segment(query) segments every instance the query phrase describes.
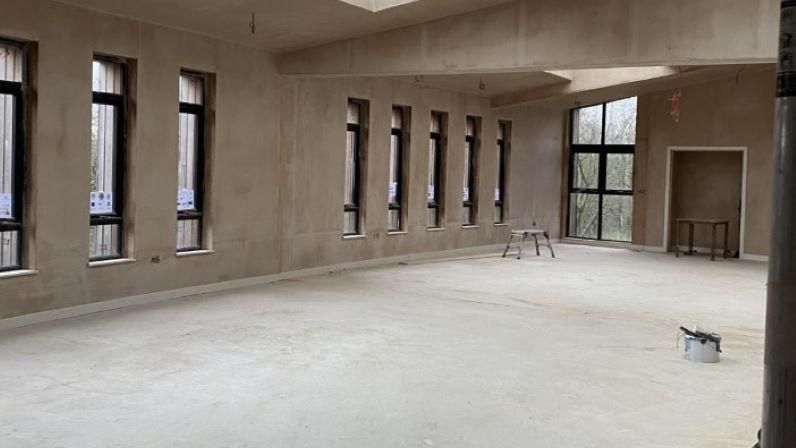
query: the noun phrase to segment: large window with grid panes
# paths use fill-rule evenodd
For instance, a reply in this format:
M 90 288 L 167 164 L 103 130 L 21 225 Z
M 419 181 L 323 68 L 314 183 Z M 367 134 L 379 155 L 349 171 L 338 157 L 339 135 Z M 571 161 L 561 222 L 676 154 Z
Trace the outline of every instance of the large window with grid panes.
M 89 253 L 90 261 L 96 261 L 122 258 L 125 249 L 123 234 L 125 224 L 124 207 L 125 195 L 126 151 L 128 88 L 128 64 L 123 59 L 103 56 L 95 56 L 92 66 L 92 97 L 91 120 L 90 193 L 89 201 L 90 207 Z
M 22 43 L 0 40 L 0 272 L 21 269 L 25 263 L 23 246 L 25 187 L 25 163 L 26 143 L 24 130 L 26 79 L 26 48 Z
M 184 71 L 180 74 L 179 85 L 178 178 L 177 191 L 177 252 L 183 252 L 204 249 L 205 195 L 206 161 L 206 136 L 209 76 L 201 73 Z
M 575 238 L 623 242 L 630 242 L 632 237 L 634 156 L 636 139 L 637 98 L 633 97 L 591 106 L 574 109 L 571 113 L 571 140 L 569 184 L 568 235 Z

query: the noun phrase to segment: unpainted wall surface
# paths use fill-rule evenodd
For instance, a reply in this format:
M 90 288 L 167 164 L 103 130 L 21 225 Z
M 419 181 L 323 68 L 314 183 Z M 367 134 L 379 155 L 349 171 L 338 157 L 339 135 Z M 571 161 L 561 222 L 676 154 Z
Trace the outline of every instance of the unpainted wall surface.
M 496 179 L 498 119 L 512 121 L 511 160 L 509 166 L 508 221 L 513 227 L 545 226 L 557 237 L 561 159 L 561 132 L 564 114 L 558 110 L 522 108 L 493 112 L 484 98 L 417 86 L 402 81 L 378 78 L 324 79 L 286 79 L 282 93 L 284 178 L 283 185 L 284 270 L 288 270 L 404 254 L 498 243 L 506 240 L 509 227 L 494 226 L 492 201 Z M 369 101 L 369 120 L 367 124 L 366 173 L 367 192 L 364 199 L 364 238 L 349 240 L 342 239 L 344 159 L 346 120 L 345 107 L 349 98 Z M 387 199 L 390 114 L 393 105 L 408 106 L 412 112 L 408 143 L 408 205 L 406 233 L 392 234 L 387 233 Z M 429 232 L 426 226 L 426 181 L 429 169 L 428 156 L 431 111 L 446 112 L 448 117 L 444 195 L 444 230 Z M 481 117 L 478 158 L 478 228 L 462 228 L 462 193 L 464 162 L 465 119 L 468 115 Z
M 663 247 L 664 213 L 667 151 L 670 146 L 701 147 L 748 147 L 745 253 L 752 255 L 769 255 L 771 216 L 771 180 L 773 147 L 775 74 L 773 67 L 762 69 L 740 71 L 733 77 L 645 95 L 639 98 L 639 123 L 638 140 L 643 152 L 637 153 L 635 194 L 637 207 L 644 207 L 636 212 L 643 213 L 643 219 L 635 219 L 633 232 L 641 239 L 633 241 L 637 244 L 654 247 Z M 682 92 L 679 123 L 671 117 L 673 93 Z
M 0 0 L 0 36 L 38 42 L 31 142 L 27 228 L 31 241 L 29 253 L 35 275 L 0 279 L 0 318 L 136 295 L 350 261 L 503 242 L 509 228 L 493 226 L 491 201 L 496 159 L 496 120 L 513 120 L 509 205 L 510 223 L 516 226 L 541 225 L 557 236 L 563 114 L 556 110 L 520 109 L 492 113 L 483 99 L 414 86 L 410 83 L 377 79 L 301 80 L 279 76 L 271 54 L 183 32 L 43 0 Z M 100 267 L 88 267 L 90 109 L 91 105 L 91 59 L 94 52 L 120 56 L 136 60 L 135 124 L 130 135 L 127 214 L 130 236 L 129 263 Z M 176 205 L 178 77 L 181 67 L 216 74 L 215 117 L 207 212 L 213 253 L 204 256 L 176 257 Z M 343 241 L 342 217 L 346 98 L 370 99 L 365 240 Z M 406 235 L 386 235 L 387 163 L 390 109 L 393 103 L 412 107 L 408 226 Z M 447 230 L 428 233 L 424 225 L 429 113 L 433 109 L 450 113 L 446 196 Z M 460 196 L 463 165 L 464 123 L 466 114 L 484 117 L 480 160 L 478 229 L 460 228 Z
M 670 241 L 677 241 L 674 220 L 678 218 L 719 219 L 729 221 L 728 242 L 729 249 L 733 251 L 739 250 L 740 238 L 741 201 L 743 156 L 740 151 L 678 151 L 673 154 L 670 234 Z M 712 232 L 710 226 L 696 225 L 694 231 L 694 247 L 711 247 Z M 688 226 L 681 225 L 679 245 L 688 245 Z M 717 231 L 717 247 L 722 247 L 724 227 Z

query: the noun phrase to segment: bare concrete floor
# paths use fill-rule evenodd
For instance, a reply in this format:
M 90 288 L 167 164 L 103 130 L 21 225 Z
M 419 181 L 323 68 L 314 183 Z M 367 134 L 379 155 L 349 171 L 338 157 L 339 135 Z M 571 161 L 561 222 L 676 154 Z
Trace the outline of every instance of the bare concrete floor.
M 559 245 L 559 259 L 529 257 L 520 261 L 488 256 L 358 270 L 98 314 L 0 334 L 0 447 L 370 447 L 690 447 L 750 447 L 759 425 L 761 410 L 765 267 L 762 263 L 720 262 L 617 250 Z M 723 362 L 714 366 L 684 362 L 676 346 L 677 326 L 698 324 L 720 332 L 726 341 Z

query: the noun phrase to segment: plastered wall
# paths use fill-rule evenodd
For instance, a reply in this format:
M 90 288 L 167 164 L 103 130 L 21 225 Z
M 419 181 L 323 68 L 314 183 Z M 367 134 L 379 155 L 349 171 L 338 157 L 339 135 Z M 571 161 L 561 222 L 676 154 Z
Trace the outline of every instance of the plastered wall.
M 558 237 L 560 204 L 561 142 L 564 114 L 559 110 L 521 108 L 493 113 L 484 99 L 419 87 L 399 81 L 380 79 L 296 79 L 279 76 L 270 54 L 208 38 L 43 0 L 0 1 L 0 36 L 38 42 L 34 87 L 35 106 L 31 124 L 27 226 L 32 275 L 0 279 L 0 318 L 141 294 L 358 260 L 503 242 L 509 228 L 493 226 L 491 201 L 495 175 L 497 118 L 513 121 L 509 189 L 509 222 L 516 226 L 543 225 Z M 90 104 L 91 57 L 95 52 L 135 59 L 136 70 L 133 103 L 135 122 L 130 134 L 127 216 L 130 262 L 102 267 L 88 267 Z M 178 82 L 180 68 L 215 73 L 216 85 L 207 213 L 213 253 L 182 258 L 175 256 Z M 365 238 L 351 241 L 341 239 L 346 103 L 348 96 L 370 100 Z M 389 112 L 393 103 L 412 107 L 407 234 L 386 235 L 387 158 L 389 146 Z M 450 113 L 446 194 L 446 231 L 428 232 L 424 225 L 429 112 L 433 109 Z M 464 122 L 466 114 L 482 116 L 478 229 L 461 229 L 459 206 L 463 165 Z
M 700 147 L 747 147 L 748 160 L 747 167 L 745 251 L 748 255 L 768 255 L 771 223 L 771 180 L 773 147 L 775 74 L 772 67 L 740 71 L 733 77 L 642 95 L 639 99 L 639 124 L 636 163 L 636 184 L 634 224 L 634 243 L 645 246 L 660 247 L 664 245 L 664 210 L 667 149 L 671 146 Z M 671 117 L 671 96 L 678 91 L 682 92 L 679 123 Z M 695 195 L 703 194 L 708 203 L 724 201 L 714 190 L 691 192 Z M 702 168 L 711 174 L 711 165 Z

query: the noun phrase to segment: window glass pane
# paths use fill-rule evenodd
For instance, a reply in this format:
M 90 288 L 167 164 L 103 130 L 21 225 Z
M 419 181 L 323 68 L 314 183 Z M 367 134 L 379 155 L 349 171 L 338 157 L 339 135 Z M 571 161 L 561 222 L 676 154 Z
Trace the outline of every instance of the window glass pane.
M 189 219 L 187 220 L 178 220 L 177 225 L 177 250 L 196 249 L 201 248 L 201 235 L 200 231 L 201 227 L 201 219 Z
M 397 231 L 401 229 L 400 218 L 400 210 L 388 210 L 388 231 Z
M 348 131 L 347 134 L 346 157 L 345 178 L 345 205 L 358 205 L 358 199 L 355 194 L 356 170 L 356 145 L 357 133 L 354 131 Z
M 22 82 L 23 60 L 23 53 L 20 48 L 13 46 L 4 44 L 0 44 L 0 80 L 14 82 Z
M 196 200 L 197 161 L 198 153 L 198 116 L 191 114 L 179 113 L 179 152 L 178 175 L 178 210 L 199 210 L 199 205 Z
M 472 146 L 470 142 L 466 142 L 464 150 L 464 167 L 463 190 L 463 201 L 470 201 L 472 193 L 475 193 L 470 191 L 471 186 L 470 184 L 472 165 Z
M 89 232 L 89 253 L 91 259 L 108 258 L 117 258 L 121 256 L 120 245 L 120 234 L 121 226 L 115 225 L 103 225 L 91 226 Z
M 204 104 L 204 78 L 198 75 L 180 74 L 179 101 L 182 103 L 186 103 L 200 105 Z
M 473 215 L 473 208 L 469 206 L 465 206 L 463 209 L 462 221 L 464 225 L 470 225 L 474 224 Z
M 19 258 L 20 254 L 20 250 L 19 231 L 7 231 L 5 232 L 0 232 L 0 270 L 6 270 L 14 268 L 19 268 L 21 263 Z
M 627 191 L 632 190 L 633 184 L 633 166 L 634 154 L 606 154 L 606 160 L 607 164 L 606 169 L 606 189 L 611 190 L 623 190 Z
M 17 198 L 14 198 L 14 175 L 15 153 L 14 148 L 15 142 L 14 138 L 15 122 L 15 101 L 13 96 L 0 94 L 0 219 L 20 219 L 15 214 L 14 206 Z
M 348 102 L 347 123 L 352 124 L 360 124 L 360 105 L 353 101 Z
M 629 195 L 605 195 L 603 198 L 603 210 L 602 239 L 606 240 L 627 242 L 631 242 L 633 202 L 633 197 Z
M 578 144 L 601 144 L 602 138 L 602 105 L 595 106 L 577 109 L 573 110 L 573 143 Z
M 500 205 L 495 205 L 494 210 L 494 222 L 497 223 L 502 223 L 503 221 L 503 207 Z
M 438 141 L 435 139 L 431 139 L 429 143 L 429 151 L 428 160 L 429 166 L 427 188 L 427 201 L 433 203 L 438 202 L 437 177 L 439 168 L 437 163 L 438 161 Z
M 593 153 L 575 153 L 574 160 L 573 187 L 583 189 L 597 189 L 599 185 L 599 154 Z
M 476 125 L 475 120 L 473 117 L 467 117 L 466 122 L 466 135 L 469 136 L 475 136 L 476 129 Z
M 428 208 L 427 221 L 427 226 L 430 227 L 438 227 L 439 225 L 439 210 L 436 208 Z
M 572 193 L 570 197 L 570 236 L 585 238 L 598 238 L 599 194 L 594 194 Z
M 441 133 L 442 131 L 442 115 L 438 113 L 433 113 L 432 112 L 431 117 L 430 129 L 432 133 Z
M 401 150 L 400 145 L 400 137 L 396 135 L 391 135 L 391 144 L 389 165 L 388 201 L 391 203 L 396 203 L 399 201 L 400 191 L 399 192 L 400 184 L 400 154 Z
M 111 105 L 93 104 L 92 109 L 91 135 L 90 184 L 91 188 L 90 209 L 92 214 L 107 214 L 116 212 L 114 195 L 115 185 L 116 127 L 116 107 Z
M 631 145 L 636 143 L 636 134 L 637 98 L 633 97 L 608 103 L 606 104 L 606 129 L 605 144 L 624 144 Z
M 403 108 L 396 107 L 392 109 L 392 114 L 391 125 L 392 129 L 403 129 L 403 115 L 404 113 Z
M 344 234 L 358 234 L 358 212 L 352 211 L 350 212 L 344 212 Z
M 101 60 L 93 60 L 93 66 L 92 89 L 95 92 L 117 94 L 122 94 L 123 72 L 122 64 Z

